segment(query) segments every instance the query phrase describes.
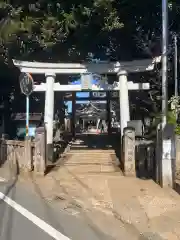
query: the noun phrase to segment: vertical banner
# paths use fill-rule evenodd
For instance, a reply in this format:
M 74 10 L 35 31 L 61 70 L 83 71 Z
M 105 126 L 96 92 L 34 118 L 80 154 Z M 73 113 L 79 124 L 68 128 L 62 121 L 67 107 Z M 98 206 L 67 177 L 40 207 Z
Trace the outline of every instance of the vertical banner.
M 92 90 L 92 74 L 90 73 L 85 73 L 81 75 L 81 90 L 83 91 Z

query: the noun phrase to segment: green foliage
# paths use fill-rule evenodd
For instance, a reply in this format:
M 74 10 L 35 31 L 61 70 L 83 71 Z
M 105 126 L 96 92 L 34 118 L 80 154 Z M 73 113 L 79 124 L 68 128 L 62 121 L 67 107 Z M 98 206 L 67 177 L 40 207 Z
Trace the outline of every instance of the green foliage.
M 6 1 L 0 0 L 0 41 L 1 45 L 4 49 L 3 53 L 5 53 L 5 49 L 8 49 L 8 55 L 5 57 L 26 57 L 37 51 L 45 51 L 51 49 L 51 53 L 54 46 L 58 45 L 58 50 L 59 58 L 63 58 L 63 53 L 59 54 L 62 49 L 66 48 L 66 54 L 69 54 L 68 50 L 76 47 L 78 51 L 78 42 L 79 38 L 86 38 L 86 42 L 88 37 L 95 37 L 104 33 L 108 33 L 123 27 L 123 24 L 120 20 L 117 10 L 114 6 L 115 2 L 114 0 L 97 0 L 91 1 L 87 0 L 82 3 L 82 1 L 52 1 L 40 0 L 35 2 L 15 1 L 11 4 Z M 53 58 L 52 52 L 49 58 Z M 76 55 L 80 54 L 79 50 Z
M 175 130 L 177 135 L 180 135 L 180 124 L 177 123 L 176 118 L 176 114 L 179 114 L 180 112 L 180 97 L 178 97 L 172 96 L 169 101 L 169 104 L 171 104 L 171 111 L 168 112 L 168 123 L 172 124 L 176 126 L 176 129 Z
M 9 63 L 14 58 L 21 60 L 57 62 L 74 62 L 98 60 L 131 60 L 141 58 L 150 58 L 161 54 L 161 35 L 162 31 L 161 26 L 161 1 L 143 0 L 138 0 L 134 1 L 130 0 L 68 0 L 64 1 L 56 0 L 40 0 L 32 1 L 13 0 L 15 1 L 0 0 L 0 61 Z M 142 82 L 146 82 L 148 78 L 151 85 L 151 89 L 147 98 L 143 102 L 136 98 L 135 104 L 156 115 L 160 110 L 160 106 L 161 98 L 160 94 L 161 90 L 161 76 L 158 69 L 147 76 L 140 76 Z M 175 32 L 180 33 L 180 26 L 178 23 L 180 20 L 180 4 L 169 1 L 169 17 L 170 35 Z M 171 74 L 169 74 L 169 82 L 171 82 Z M 170 91 L 170 84 L 168 90 Z
M 180 135 L 180 124 L 178 124 L 176 123 L 176 119 L 175 112 L 173 111 L 169 111 L 168 114 L 168 123 L 171 124 L 175 125 L 176 126 L 175 131 L 176 134 L 179 135 Z
M 153 1 L 149 0 L 145 1 L 140 0 L 136 1 L 128 0 L 86 0 L 82 1 L 76 0 L 75 1 L 69 0 L 64 1 L 52 0 L 46 0 L 28 1 L 16 0 L 12 1 L 0 0 L 0 37 L 1 57 L 8 59 L 15 57 L 19 59 L 43 60 L 66 61 L 73 61 L 84 60 L 91 56 L 97 58 L 101 58 L 105 57 L 110 59 L 133 58 L 145 56 L 151 57 L 159 53 L 161 48 L 157 44 L 161 35 L 161 0 Z M 178 4 L 170 3 L 169 10 L 171 32 L 178 31 L 179 26 L 175 23 L 180 19 L 179 8 Z
M 180 127 L 179 123 L 176 127 L 175 131 L 176 135 L 180 135 Z
M 169 124 L 177 125 L 176 124 L 176 117 L 174 111 L 168 111 L 168 114 L 167 119 Z

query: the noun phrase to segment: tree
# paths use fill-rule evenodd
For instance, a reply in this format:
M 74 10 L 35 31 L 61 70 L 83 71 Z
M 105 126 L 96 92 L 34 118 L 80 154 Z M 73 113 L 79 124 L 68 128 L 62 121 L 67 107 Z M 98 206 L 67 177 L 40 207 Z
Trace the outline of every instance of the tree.
M 42 52 L 41 59 L 47 58 L 51 60 L 55 54 L 57 47 L 60 51 L 62 57 L 66 55 L 71 57 L 76 50 L 76 58 L 80 53 L 80 48 L 84 49 L 85 45 L 83 40 L 79 42 L 80 39 L 86 39 L 86 43 L 91 41 L 89 38 L 89 32 L 94 36 L 98 35 L 102 31 L 107 32 L 112 30 L 121 28 L 122 26 L 116 10 L 113 6 L 114 1 L 102 0 L 91 1 L 87 0 L 81 3 L 83 1 L 77 1 L 73 2 L 69 1 L 64 2 L 58 1 L 39 1 L 41 0 L 28 3 L 24 3 L 24 1 L 13 1 L 13 4 L 6 3 L 6 1 L 0 1 L 0 10 L 1 22 L 0 26 L 1 32 L 1 43 L 3 51 L 2 55 L 6 55 L 6 58 L 19 55 L 23 58 L 29 57 L 36 58 L 40 55 L 36 52 Z M 63 51 L 65 48 L 66 52 Z
M 162 30 L 161 23 L 161 0 L 149 0 L 145 1 L 139 0 L 86 0 L 82 1 L 78 0 L 73 1 L 69 0 L 64 1 L 52 0 L 23 1 L 19 0 L 10 1 L 0 0 L 0 62 L 6 62 L 10 67 L 12 58 L 36 61 L 60 61 L 65 62 L 101 60 L 107 59 L 110 60 L 130 60 L 140 58 L 153 57 L 161 54 L 161 34 Z M 178 35 L 180 31 L 179 21 L 180 19 L 180 3 L 179 5 L 173 1 L 169 1 L 169 54 L 170 66 L 169 83 L 172 83 L 172 57 L 173 53 L 172 42 L 172 36 L 175 31 Z M 146 105 L 154 105 L 153 111 L 158 112 L 160 108 L 159 101 L 156 96 L 161 96 L 161 74 L 158 68 L 156 73 L 151 74 L 150 79 L 153 88 L 149 93 L 149 98 Z M 9 81 L 9 85 L 12 91 L 15 84 Z M 4 82 L 0 83 L 4 86 Z
M 55 0 L 52 1 L 42 0 L 27 2 L 17 0 L 8 2 L 0 0 L 0 40 L 2 52 L 1 55 L 11 59 L 12 57 L 35 60 L 64 61 L 75 61 L 95 58 L 118 59 L 130 59 L 140 57 L 151 57 L 160 53 L 161 37 L 161 1 L 150 0 L 146 1 L 138 0 L 135 2 L 131 0 L 93 0 L 75 1 L 67 0 L 63 2 Z M 176 23 L 180 19 L 179 6 L 169 3 L 170 27 L 171 32 L 175 31 L 179 32 L 179 27 Z

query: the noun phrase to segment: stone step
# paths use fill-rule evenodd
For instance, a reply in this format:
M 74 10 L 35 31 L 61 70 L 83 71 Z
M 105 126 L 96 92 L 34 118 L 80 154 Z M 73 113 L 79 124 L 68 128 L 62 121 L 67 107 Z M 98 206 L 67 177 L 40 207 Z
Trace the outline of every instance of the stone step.
M 95 147 L 97 146 L 91 147 L 89 145 L 83 144 L 81 145 L 71 145 L 71 149 L 74 148 L 74 149 L 79 148 L 86 148 L 87 150 L 96 149 L 101 149 L 101 147 Z M 103 146 L 103 149 L 109 150 L 107 149 L 113 149 L 111 145 L 106 145 L 108 146 Z
M 117 167 L 117 166 L 110 165 L 110 166 L 97 165 L 93 165 L 77 166 L 79 165 L 71 166 L 67 166 L 66 164 L 66 168 L 72 172 L 75 173 L 111 173 L 120 171 Z
M 75 149 L 77 150 L 69 149 L 71 150 L 67 153 L 73 153 L 74 154 L 78 153 L 89 154 L 97 154 L 95 153 L 100 154 L 108 154 L 115 153 L 115 151 L 110 149 L 106 150 L 96 150 L 92 149 L 94 150 L 90 150 L 78 149 L 79 150 Z
M 72 147 L 74 148 L 70 148 L 70 151 L 76 152 L 81 151 L 81 152 L 84 151 L 85 152 L 86 151 L 90 152 L 95 151 L 102 152 L 104 151 L 102 150 L 94 149 L 94 147 L 91 151 L 89 148 L 90 147 L 74 147 L 76 148 Z M 106 150 L 103 150 L 107 152 L 109 151 L 110 152 L 114 152 L 114 150 L 112 149 L 107 148 Z
M 111 162 L 116 160 L 118 158 L 104 157 L 93 157 L 93 159 L 91 155 L 91 157 L 87 157 L 83 156 L 84 157 L 79 156 L 75 157 L 71 156 L 73 157 L 67 158 L 68 163 L 69 162 L 71 161 L 76 162 L 91 162 L 89 163 L 96 162 L 102 162 L 100 163 L 107 162 Z M 67 157 L 63 158 L 66 159 L 66 158 Z
M 79 160 L 80 159 L 76 159 L 72 158 L 74 159 L 67 160 L 67 163 L 74 163 L 89 164 L 87 163 L 92 164 L 109 164 L 113 162 L 117 162 L 115 160 L 107 159 L 97 159 L 93 160 L 89 158 L 90 159 L 84 159 L 86 158 Z
M 113 149 L 109 147 L 106 149 L 97 148 L 89 149 L 88 145 L 86 144 L 82 141 L 77 141 L 75 145 L 73 141 L 69 151 L 67 152 L 64 159 L 63 164 L 69 171 L 73 171 L 75 173 L 80 173 L 84 174 L 89 173 L 97 173 L 95 174 L 104 173 L 111 173 L 120 172 L 119 166 L 119 162 L 117 159 L 114 149 Z
M 84 161 L 83 162 L 81 161 L 80 161 L 76 160 L 78 161 L 72 160 L 74 161 L 70 161 L 64 162 L 64 165 L 69 165 L 73 166 L 78 165 L 78 166 L 93 165 L 98 165 L 96 166 L 103 165 L 109 166 L 111 165 L 115 165 L 113 164 L 117 165 L 116 163 L 118 162 L 114 161 L 110 161 L 112 162 L 108 161 L 100 161 L 96 162 L 86 161 L 88 162 Z
M 78 155 L 75 157 L 76 156 L 72 157 L 71 155 L 71 159 L 74 159 L 82 161 L 86 161 L 90 160 L 94 161 L 98 161 L 98 159 L 102 161 L 104 160 L 105 161 L 112 161 L 112 157 L 103 156 L 105 157 L 101 156 L 101 157 L 94 156 L 92 159 L 92 156 L 84 156 Z M 69 157 L 68 159 L 70 160 Z
M 67 155 L 69 154 L 66 155 L 69 160 L 72 159 L 77 159 L 78 161 L 78 158 L 81 162 L 82 160 L 89 161 L 87 160 L 97 161 L 98 159 L 102 161 L 105 160 L 103 161 L 107 160 L 112 161 L 112 159 L 116 159 L 117 157 L 115 156 L 111 157 L 113 156 L 108 156 L 104 155 L 103 157 L 103 155 L 99 156 L 95 155 L 87 156 L 89 155 L 85 156 L 81 154 L 77 155 Z
M 74 149 L 79 148 L 88 148 L 88 145 L 71 145 L 71 149 L 74 148 Z
M 105 159 L 109 159 L 116 158 L 116 155 L 114 154 L 107 154 L 109 155 L 105 154 L 83 154 L 81 153 L 77 154 L 79 153 L 74 154 L 68 153 L 65 155 L 72 158 L 77 158 L 77 159 L 79 158 L 84 159 L 82 158 L 86 159 L 89 158 L 98 159 L 96 158 Z
M 115 156 L 111 156 L 101 155 L 97 156 L 99 155 L 87 155 L 79 154 L 73 155 L 75 154 L 69 155 L 71 154 L 66 154 L 65 158 L 67 156 L 69 160 L 69 158 L 84 160 L 90 160 L 88 159 L 96 161 L 97 159 L 104 160 L 110 160 L 118 158 Z
M 83 145 L 87 146 L 89 144 L 87 143 L 71 143 L 71 146 L 78 146 L 76 147 L 80 146 L 84 146 Z M 104 147 L 105 146 L 113 147 L 112 146 L 112 144 L 103 144 Z M 102 145 L 100 144 L 98 144 L 95 146 L 103 146 Z M 95 144 L 90 143 L 92 144 L 90 145 L 95 145 Z
M 64 161 L 65 159 L 65 164 L 93 164 L 101 165 L 106 164 L 110 165 L 114 163 L 118 163 L 118 162 L 117 158 L 114 158 L 114 159 L 110 157 L 93 157 L 92 159 L 92 156 L 87 157 L 85 156 L 81 157 L 77 156 L 72 156 L 72 157 L 67 159 L 67 162 L 65 157 Z
M 94 154 L 90 155 L 86 154 L 88 155 L 81 154 L 66 154 L 67 157 L 70 158 L 68 157 L 79 159 L 77 158 L 84 159 L 109 159 L 116 158 L 116 156 L 112 156 L 111 154 L 111 156 L 103 155 L 100 154 L 99 156 L 96 154 L 92 155 Z

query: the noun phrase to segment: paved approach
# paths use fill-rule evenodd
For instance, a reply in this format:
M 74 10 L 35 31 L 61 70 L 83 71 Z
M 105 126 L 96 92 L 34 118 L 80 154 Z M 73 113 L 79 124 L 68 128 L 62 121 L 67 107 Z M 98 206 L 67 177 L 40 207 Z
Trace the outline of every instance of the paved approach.
M 102 240 L 100 239 L 109 240 L 113 239 L 104 235 L 103 233 L 95 232 L 86 223 L 74 216 L 69 215 L 64 212 L 52 207 L 40 197 L 33 194 L 27 189 L 25 189 L 23 185 L 15 182 L 9 183 L 1 183 L 0 186 L 0 240 L 17 240 L 22 239 L 30 240 L 34 239 L 41 240 L 50 240 L 54 239 L 59 240 Z

